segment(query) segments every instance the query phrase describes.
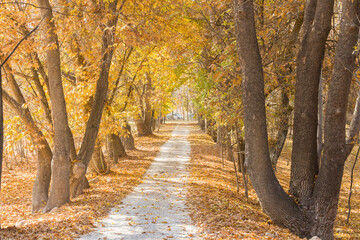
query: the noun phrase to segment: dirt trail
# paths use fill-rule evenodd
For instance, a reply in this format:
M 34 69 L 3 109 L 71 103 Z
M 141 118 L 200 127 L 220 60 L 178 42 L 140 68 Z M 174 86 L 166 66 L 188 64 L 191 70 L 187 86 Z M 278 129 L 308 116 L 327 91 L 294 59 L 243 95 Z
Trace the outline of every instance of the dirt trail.
M 178 125 L 174 130 L 170 139 L 162 146 L 158 155 L 144 176 L 143 183 L 134 188 L 133 192 L 124 199 L 122 204 L 111 210 L 108 217 L 100 222 L 94 232 L 82 237 L 83 240 L 116 239 L 199 239 L 197 227 L 192 224 L 184 199 L 186 195 L 186 191 L 185 184 L 188 173 L 186 165 L 190 158 L 190 143 L 186 140 L 190 129 L 185 125 Z

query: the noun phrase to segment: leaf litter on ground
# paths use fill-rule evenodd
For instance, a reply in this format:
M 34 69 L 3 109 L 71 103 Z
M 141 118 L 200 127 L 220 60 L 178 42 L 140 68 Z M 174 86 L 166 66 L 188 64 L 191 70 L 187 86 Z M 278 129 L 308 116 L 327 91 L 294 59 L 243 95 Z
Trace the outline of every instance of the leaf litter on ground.
M 1 222 L 0 239 L 18 240 L 29 239 L 75 239 L 82 235 L 91 231 L 96 223 L 101 219 L 107 216 L 110 208 L 115 207 L 120 204 L 122 199 L 137 185 L 141 183 L 142 177 L 158 153 L 160 148 L 170 137 L 174 125 L 170 124 L 162 125 L 160 132 L 155 131 L 153 136 L 145 137 L 135 137 L 136 150 L 128 151 L 128 156 L 119 159 L 119 164 L 113 165 L 109 174 L 103 175 L 87 175 L 88 179 L 98 178 L 94 183 L 90 183 L 91 187 L 78 197 L 71 200 L 71 202 L 59 208 L 54 209 L 48 213 L 31 214 L 31 193 L 32 185 L 35 179 L 36 169 L 36 160 L 29 160 L 29 164 L 25 164 L 17 166 L 12 169 L 5 169 L 3 176 L 3 182 L 1 192 L 1 210 L 0 208 Z
M 236 184 L 233 163 L 227 160 L 223 160 L 226 166 L 222 167 L 221 151 L 220 147 L 213 142 L 210 136 L 203 133 L 198 126 L 194 125 L 189 138 L 191 145 L 190 179 L 188 189 L 187 203 L 191 209 L 191 215 L 195 222 L 201 229 L 203 239 L 301 239 L 293 234 L 287 229 L 280 227 L 274 224 L 267 215 L 263 213 L 254 190 L 249 182 L 249 199 L 245 198 L 243 181 L 241 176 L 239 177 L 240 185 L 240 190 L 238 194 Z M 335 225 L 335 239 L 360 239 L 360 165 L 355 169 L 354 186 L 352 200 L 352 209 L 350 223 L 346 225 L 347 208 L 350 180 L 350 171 L 355 158 L 352 156 L 346 163 L 340 197 L 337 219 Z M 278 162 L 276 174 L 285 191 L 288 191 L 290 172 L 291 143 L 288 141 Z

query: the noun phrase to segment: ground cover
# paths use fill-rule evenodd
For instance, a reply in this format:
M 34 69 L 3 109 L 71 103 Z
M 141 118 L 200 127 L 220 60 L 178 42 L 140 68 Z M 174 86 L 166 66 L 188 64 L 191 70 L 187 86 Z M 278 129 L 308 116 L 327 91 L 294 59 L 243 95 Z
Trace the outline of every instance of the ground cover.
M 141 179 L 144 174 L 157 154 L 161 146 L 169 139 L 174 125 L 168 124 L 161 127 L 160 132 L 155 131 L 155 135 L 148 137 L 135 138 L 135 143 L 137 150 L 127 152 L 129 157 L 121 158 L 116 166 L 112 166 L 110 174 L 97 176 L 93 175 L 88 175 L 89 179 L 98 178 L 98 182 L 93 184 L 86 192 L 60 208 L 45 214 L 41 213 L 31 214 L 31 190 L 35 175 L 35 161 L 31 159 L 26 163 L 20 164 L 12 169 L 4 169 L 2 188 L 1 191 L 1 206 L 0 211 L 1 221 L 0 240 L 9 239 L 13 240 L 20 239 L 74 239 L 81 235 L 90 231 L 96 221 L 107 216 L 110 208 L 120 204 L 122 199 L 137 185 L 141 183 Z
M 191 174 L 189 188 L 187 197 L 189 206 L 192 210 L 192 217 L 196 223 L 201 227 L 203 235 L 205 239 L 300 239 L 287 230 L 273 224 L 269 218 L 262 212 L 255 193 L 253 189 L 249 185 L 249 198 L 245 199 L 243 182 L 239 174 L 240 188 L 239 194 L 237 191 L 233 163 L 225 160 L 223 168 L 220 148 L 213 142 L 210 136 L 206 135 L 194 124 L 189 139 L 192 146 L 190 170 Z M 340 198 L 340 203 L 335 228 L 335 237 L 339 239 L 360 239 L 360 164 L 356 167 L 353 186 L 352 207 L 350 222 L 346 225 L 347 209 L 347 204 L 350 181 L 350 173 L 354 160 L 353 155 L 346 164 L 341 193 Z M 288 163 L 291 153 L 291 144 L 287 143 L 283 153 L 278 163 L 277 174 L 279 180 L 286 190 L 289 182 L 290 170 L 290 164 Z

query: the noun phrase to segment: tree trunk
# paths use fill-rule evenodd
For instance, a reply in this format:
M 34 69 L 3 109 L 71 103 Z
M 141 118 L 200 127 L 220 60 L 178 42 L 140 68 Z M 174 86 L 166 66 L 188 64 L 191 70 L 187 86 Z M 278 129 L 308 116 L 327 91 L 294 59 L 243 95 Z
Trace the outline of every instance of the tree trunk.
M 282 89 L 281 95 L 282 95 L 280 110 L 281 111 L 279 115 L 280 115 L 278 122 L 279 122 L 277 136 L 275 141 L 273 145 L 270 149 L 270 159 L 275 170 L 276 168 L 277 162 L 279 158 L 285 143 L 289 127 L 289 120 L 292 110 L 290 107 L 289 103 L 289 99 L 288 97 L 285 89 Z
M 146 129 L 144 133 L 146 134 L 141 136 L 143 136 L 152 134 L 152 115 L 153 117 L 152 111 L 150 99 L 152 94 L 152 81 L 150 76 L 148 72 L 146 75 L 146 82 L 147 80 L 145 87 L 145 100 L 144 98 L 145 103 L 144 122 L 145 127 Z
M 36 178 L 33 186 L 32 195 L 32 211 L 34 212 L 38 211 L 42 209 L 46 203 L 48 199 L 48 192 L 50 183 L 51 175 L 51 166 L 52 152 L 50 148 L 48 143 L 40 130 L 36 125 L 34 121 L 28 108 L 23 108 L 23 103 L 19 103 L 7 93 L 8 92 L 3 91 L 3 98 L 6 103 L 15 111 L 24 123 L 27 130 L 30 134 L 32 141 L 36 148 L 38 157 L 37 162 L 37 167 Z
M 235 1 L 235 25 L 239 56 L 242 64 L 243 80 L 243 90 L 244 116 L 246 147 L 246 165 L 250 178 L 264 210 L 274 221 L 286 226 L 299 235 L 308 237 L 317 236 L 324 240 L 333 240 L 333 227 L 337 211 L 337 207 L 346 154 L 345 131 L 346 108 L 354 66 L 355 59 L 353 52 L 358 39 L 359 29 L 359 1 L 345 0 L 343 5 L 339 40 L 335 58 L 333 73 L 329 90 L 324 129 L 324 147 L 320 170 L 311 198 L 298 206 L 284 193 L 273 173 L 269 159 L 265 111 L 263 94 L 263 76 L 260 56 L 257 45 L 253 15 L 253 1 Z M 316 32 L 318 21 L 325 20 L 332 12 L 332 6 L 327 5 L 330 1 L 318 1 L 314 23 L 310 30 Z M 297 88 L 303 88 L 302 93 L 309 90 L 310 100 L 314 90 L 319 89 L 317 85 L 310 84 L 306 81 L 299 81 Z M 308 133 L 315 141 L 314 147 L 316 151 L 316 132 L 309 131 Z M 313 46 L 302 54 L 312 57 Z M 304 150 L 306 155 L 312 157 L 313 148 Z M 300 197 L 307 197 L 307 189 L 303 187 Z M 310 161 L 306 157 L 303 161 L 308 163 L 299 166 L 309 166 Z M 302 95 L 297 101 L 307 99 L 308 95 Z M 294 132 L 294 138 L 298 138 L 297 134 L 303 137 L 303 133 Z M 322 41 L 323 30 L 318 36 L 318 41 Z M 314 102 L 310 101 L 317 106 L 317 97 Z M 306 111 L 303 118 L 308 118 Z M 305 107 L 300 104 L 295 106 Z M 317 122 L 317 117 L 312 120 Z M 322 60 L 321 56 L 318 60 Z
M 199 123 L 200 127 L 202 131 L 205 131 L 205 120 L 201 117 L 200 116 Z
M 304 24 L 304 30 L 305 34 L 302 43 L 297 60 L 297 78 L 295 90 L 295 104 L 294 113 L 293 142 L 291 172 L 290 191 L 303 204 L 307 203 L 311 196 L 313 190 L 315 177 L 318 168 L 317 163 L 317 131 L 318 97 L 318 89 L 321 70 L 325 49 L 325 45 L 331 26 L 331 20 L 333 13 L 334 0 L 318 1 L 314 6 L 312 1 L 306 1 Z
M 222 147 L 224 147 L 226 143 L 226 140 L 227 130 L 226 126 L 219 124 L 217 130 L 217 139 L 216 144 Z
M 152 134 L 151 128 L 148 127 L 143 119 L 137 119 L 139 120 L 135 120 L 135 122 L 137 129 L 137 136 L 141 137 L 142 136 L 148 136 Z
M 94 153 L 92 158 L 89 164 L 89 171 L 94 172 L 98 174 L 108 174 L 110 171 L 110 162 L 107 164 L 105 160 L 104 155 L 102 150 L 100 141 L 97 141 L 96 145 L 94 149 Z
M 109 134 L 107 137 L 107 142 L 108 146 L 109 156 L 113 161 L 114 165 L 118 163 L 118 158 L 126 156 L 125 148 L 124 147 L 121 141 L 119 136 L 115 134 Z
M 286 226 L 301 236 L 306 235 L 306 226 L 304 226 L 304 220 L 298 207 L 290 197 L 285 192 L 280 185 L 275 175 L 271 164 L 268 143 L 268 139 L 266 122 L 264 88 L 264 80 L 260 53 L 258 47 L 255 29 L 253 2 L 252 0 L 235 0 L 234 3 L 235 32 L 240 60 L 242 68 L 244 114 L 246 154 L 246 161 L 245 165 L 251 180 L 253 186 L 257 194 L 263 210 L 267 213 L 274 222 Z
M 130 125 L 126 122 L 125 121 L 125 125 L 122 125 L 121 130 L 121 134 L 120 138 L 125 149 L 126 150 L 134 150 L 135 148 L 134 139 L 131 133 L 131 129 Z
M 81 160 L 85 167 L 87 169 L 93 153 L 96 140 L 100 125 L 103 110 L 106 100 L 108 88 L 108 82 L 110 67 L 112 61 L 112 57 L 114 52 L 114 37 L 118 18 L 117 7 L 118 0 L 115 0 L 109 3 L 109 7 L 111 14 L 105 28 L 103 29 L 102 44 L 102 51 L 101 49 L 102 57 L 100 67 L 100 72 L 99 77 L 96 84 L 96 88 L 94 100 L 89 118 L 87 122 L 84 136 L 78 156 L 79 159 Z M 84 186 L 85 173 L 81 175 L 82 181 L 73 181 L 78 186 L 72 186 L 73 189 L 83 188 Z
M 356 103 L 351 121 L 349 132 L 346 141 L 347 147 L 346 152 L 347 150 L 347 156 L 349 156 L 355 144 L 356 137 L 357 137 L 360 130 L 360 92 L 359 90 L 357 98 Z
M 340 190 L 345 161 L 347 157 L 346 152 L 345 132 L 346 120 L 346 109 L 351 82 L 355 65 L 355 55 L 353 55 L 354 49 L 357 44 L 359 31 L 359 1 L 345 0 L 342 6 L 342 13 L 338 45 L 336 51 L 333 73 L 329 88 L 324 127 L 324 148 L 320 171 L 313 193 L 315 216 L 311 231 L 312 235 L 318 236 L 322 239 L 333 239 L 333 227 L 336 216 Z
M 48 211 L 55 207 L 58 207 L 70 201 L 70 193 L 69 178 L 70 172 L 69 149 L 69 139 L 68 124 L 66 106 L 62 84 L 61 76 L 60 53 L 58 39 L 55 28 L 51 6 L 48 0 L 38 0 L 41 15 L 44 20 L 44 33 L 47 50 L 46 52 L 47 56 L 46 58 L 48 73 L 50 92 L 50 98 L 53 112 L 54 132 L 54 149 L 52 163 L 52 168 L 50 196 L 44 211 Z
M 5 68 L 7 71 L 8 83 L 14 93 L 15 99 L 10 96 L 4 89 L 2 92 L 4 101 L 15 111 L 25 124 L 25 126 L 31 137 L 34 145 L 37 150 L 38 159 L 37 160 L 37 172 L 35 181 L 33 186 L 32 197 L 32 211 L 34 212 L 38 211 L 42 209 L 46 203 L 48 199 L 48 192 L 50 183 L 51 175 L 51 166 L 52 152 L 47 141 L 33 119 L 29 109 L 22 107 L 26 102 L 24 97 L 19 86 L 16 81 L 12 70 L 8 64 L 5 64 Z

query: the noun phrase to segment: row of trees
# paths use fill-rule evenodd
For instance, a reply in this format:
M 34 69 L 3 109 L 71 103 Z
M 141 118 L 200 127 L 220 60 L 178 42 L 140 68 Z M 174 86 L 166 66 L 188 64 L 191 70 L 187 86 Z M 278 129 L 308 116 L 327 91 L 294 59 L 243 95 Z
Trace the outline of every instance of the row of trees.
M 121 132 L 129 132 L 128 120 L 134 119 L 139 135 L 151 134 L 152 119 L 171 111 L 171 94 L 175 89 L 186 90 L 194 99 L 194 105 L 203 126 L 221 146 L 228 148 L 228 158 L 232 159 L 233 138 L 237 141 L 240 168 L 247 171 L 264 210 L 274 221 L 289 228 L 300 236 L 318 236 L 324 239 L 331 239 L 344 163 L 353 146 L 358 129 L 358 111 L 354 111 L 348 135 L 344 136 L 346 123 L 350 124 L 350 116 L 356 102 L 356 66 L 358 26 L 358 0 L 334 1 L 284 1 L 275 3 L 267 0 L 250 1 L 246 0 L 221 1 L 121 0 L 57 1 L 40 0 L 1 4 L 2 42 L 0 48 L 1 59 L 10 52 L 13 45 L 41 21 L 41 30 L 26 41 L 9 63 L 4 66 L 5 78 L 3 97 L 7 107 L 7 139 L 16 139 L 20 133 L 14 129 L 20 116 L 38 153 L 38 170 L 33 192 L 33 211 L 47 210 L 60 206 L 79 194 L 87 184 L 85 174 L 88 167 L 101 168 L 102 164 L 91 164 L 91 158 L 101 159 L 101 146 L 108 140 L 114 162 L 120 154 Z M 293 129 L 293 145 L 290 194 L 286 193 L 275 178 L 274 169 L 292 125 Z M 183 103 L 185 108 L 191 104 Z
M 37 153 L 37 168 L 36 179 L 33 187 L 32 206 L 33 211 L 48 211 L 55 207 L 59 207 L 80 194 L 88 185 L 85 175 L 89 167 L 96 172 L 110 170 L 102 162 L 102 146 L 106 145 L 110 156 L 116 164 L 118 157 L 124 155 L 124 147 L 128 150 L 134 149 L 129 121 L 135 121 L 139 137 L 152 134 L 154 119 L 167 113 L 171 107 L 171 92 L 181 84 L 175 81 L 177 76 L 174 70 L 175 61 L 168 54 L 181 55 L 180 51 L 171 51 L 179 42 L 176 23 L 170 26 L 169 22 L 177 20 L 181 12 L 176 12 L 167 2 L 143 1 L 58 1 L 41 0 L 37 1 L 17 1 L 1 4 L 1 15 L 0 20 L 2 24 L 0 54 L 3 61 L 16 43 L 40 23 L 39 30 L 30 36 L 3 67 L 4 87 L 2 92 L 6 110 L 6 139 L 5 148 L 9 149 L 14 145 L 11 141 L 23 137 L 31 142 Z M 24 124 L 19 127 L 18 119 Z M 25 136 L 23 126 L 27 128 Z
M 263 209 L 275 223 L 286 226 L 298 235 L 304 237 L 318 236 L 322 239 L 333 239 L 333 231 L 345 161 L 353 148 L 359 128 L 358 120 L 359 116 L 357 100 L 357 56 L 359 25 L 359 1 L 288 1 L 276 3 L 264 0 L 260 1 L 235 0 L 231 1 L 212 2 L 198 1 L 198 8 L 194 8 L 194 13 L 198 17 L 197 23 L 205 30 L 201 32 L 206 40 L 197 56 L 199 71 L 193 71 L 197 80 L 192 83 L 197 95 L 196 101 L 201 117 L 199 122 L 218 143 L 228 149 L 228 160 L 234 160 L 232 153 L 233 139 L 237 143 L 239 155 L 239 169 L 245 167 Z M 291 129 L 293 146 L 292 150 L 290 187 L 289 194 L 285 192 L 275 176 L 276 163 Z

